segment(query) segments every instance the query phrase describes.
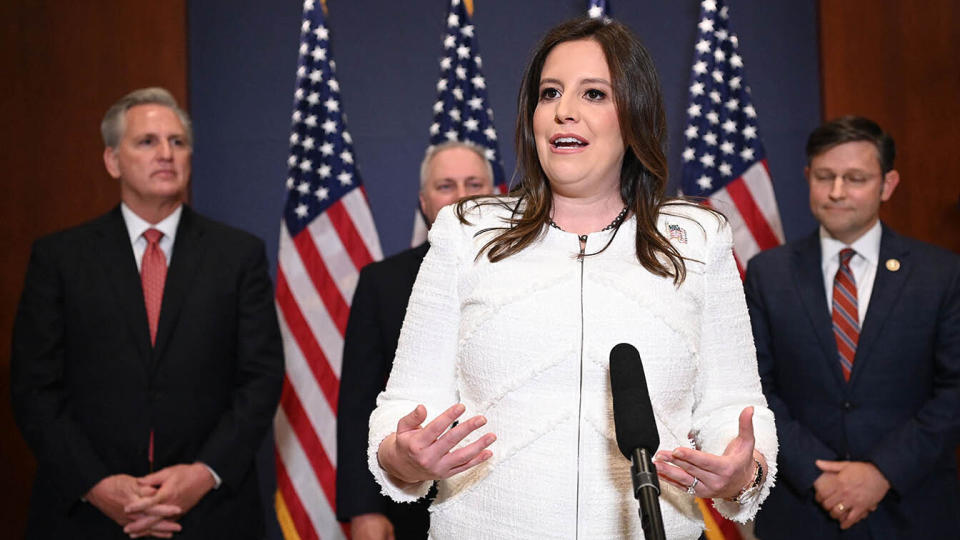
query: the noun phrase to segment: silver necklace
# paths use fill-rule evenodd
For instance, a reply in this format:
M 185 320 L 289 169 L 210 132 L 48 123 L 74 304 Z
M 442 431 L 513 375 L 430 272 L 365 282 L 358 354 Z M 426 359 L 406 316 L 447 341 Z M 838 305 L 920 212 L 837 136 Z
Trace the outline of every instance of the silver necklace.
M 620 226 L 626 216 L 628 211 L 628 207 L 624 206 L 620 213 L 612 220 L 612 222 L 600 230 L 600 232 L 611 230 Z M 552 227 L 564 232 L 567 232 L 554 222 L 552 218 L 548 218 L 549 225 Z

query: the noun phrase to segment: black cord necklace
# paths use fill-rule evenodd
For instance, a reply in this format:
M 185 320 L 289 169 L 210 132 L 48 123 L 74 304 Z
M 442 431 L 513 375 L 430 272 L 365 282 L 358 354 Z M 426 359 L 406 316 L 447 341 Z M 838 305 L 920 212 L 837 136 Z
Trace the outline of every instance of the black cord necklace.
M 600 230 L 600 232 L 611 230 L 617 228 L 622 223 L 626 216 L 628 211 L 628 207 L 624 206 L 620 213 L 612 220 L 612 222 Z M 564 232 L 567 232 L 554 222 L 552 218 L 548 218 L 549 224 L 552 227 Z

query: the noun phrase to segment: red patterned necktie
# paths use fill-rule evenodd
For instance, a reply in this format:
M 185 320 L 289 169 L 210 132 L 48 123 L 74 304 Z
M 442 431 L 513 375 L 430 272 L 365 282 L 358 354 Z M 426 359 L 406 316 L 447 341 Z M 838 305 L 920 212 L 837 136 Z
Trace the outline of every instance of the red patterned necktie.
M 856 253 L 853 249 L 845 248 L 839 252 L 840 265 L 835 276 L 832 299 L 832 322 L 841 368 L 845 381 L 849 380 L 859 339 L 860 329 L 857 294 L 855 280 L 849 265 L 851 259 Z
M 162 300 L 167 267 L 165 255 L 159 246 L 159 240 L 164 236 L 161 231 L 154 229 L 149 229 L 142 233 L 148 244 L 142 258 L 141 265 L 141 279 L 152 345 L 156 343 L 156 336 Z

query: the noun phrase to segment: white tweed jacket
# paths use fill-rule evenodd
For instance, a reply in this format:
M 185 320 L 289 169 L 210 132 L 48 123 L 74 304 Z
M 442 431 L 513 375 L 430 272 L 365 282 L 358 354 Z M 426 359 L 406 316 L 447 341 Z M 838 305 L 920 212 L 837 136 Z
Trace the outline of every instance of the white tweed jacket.
M 578 236 L 549 227 L 534 245 L 495 264 L 476 254 L 490 236 L 476 232 L 488 227 L 503 227 L 507 210 L 487 204 L 469 211 L 470 225 L 461 224 L 449 207 L 443 209 L 429 234 L 431 245 L 414 286 L 389 381 L 370 420 L 369 467 L 386 494 L 399 501 L 410 501 L 427 494 L 429 482 L 405 490 L 392 483 L 376 461 L 379 444 L 419 402 L 427 406 L 428 421 L 458 401 L 467 406 L 463 419 L 482 413 L 489 423 L 466 443 L 489 431 L 497 435 L 490 460 L 440 483 L 431 511 L 431 538 L 638 538 L 642 535 L 627 462 L 616 446 L 607 360 L 612 346 L 624 342 L 635 345 L 641 354 L 663 450 L 686 445 L 719 455 L 738 432 L 738 414 L 744 407 L 753 405 L 756 448 L 765 455 L 770 470 L 760 495 L 745 505 L 713 500 L 720 513 L 739 522 L 751 518 L 775 481 L 777 442 L 773 416 L 762 394 L 744 295 L 731 248 L 731 233 L 726 224 L 704 210 L 689 206 L 672 206 L 659 217 L 658 226 L 688 260 L 686 279 L 680 287 L 641 268 L 635 256 L 635 220 L 631 216 L 617 231 L 590 233 L 585 247 L 589 255 L 611 242 L 604 252 L 578 260 Z M 661 480 L 661 504 L 667 538 L 698 538 L 703 526 L 694 498 Z

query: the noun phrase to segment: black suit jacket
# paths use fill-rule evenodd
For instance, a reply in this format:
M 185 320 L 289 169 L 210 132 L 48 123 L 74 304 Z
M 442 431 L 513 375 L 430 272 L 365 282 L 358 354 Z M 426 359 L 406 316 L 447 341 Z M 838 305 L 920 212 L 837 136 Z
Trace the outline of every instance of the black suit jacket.
M 125 538 L 120 527 L 80 498 L 104 476 L 122 473 L 140 476 L 148 473 L 148 442 L 151 429 L 155 431 L 155 468 L 200 461 L 212 467 L 223 480 L 220 488 L 209 493 L 179 521 L 184 527 L 178 539 L 262 537 L 263 521 L 253 457 L 272 420 L 279 397 L 283 374 L 282 349 L 263 244 L 251 235 L 204 218 L 185 206 L 179 223 L 164 289 L 156 346 L 151 345 L 140 279 L 126 227 L 119 208 L 93 221 L 38 240 L 33 247 L 13 332 L 12 395 L 16 420 L 38 461 L 28 526 L 28 538 Z
M 367 513 L 383 513 L 394 523 L 396 538 L 425 538 L 428 527 L 427 501 L 399 504 L 380 494 L 380 488 L 369 471 L 367 457 L 369 416 L 375 408 L 376 398 L 384 388 L 390 372 L 410 294 L 420 266 L 429 247 L 426 243 L 362 268 L 353 299 L 345 337 L 338 408 L 336 505 L 338 519 L 348 522 L 352 517 Z
M 760 375 L 769 405 L 775 414 L 779 440 L 778 481 L 756 519 L 757 535 L 765 540 L 784 538 L 953 538 L 960 530 L 960 495 L 954 450 L 960 433 L 960 256 L 899 235 L 883 227 L 876 278 L 863 324 L 849 383 L 843 380 L 824 290 L 818 234 L 759 254 L 748 263 L 745 290 L 756 342 Z M 815 502 L 812 486 L 819 474 L 814 459 L 867 461 L 874 463 L 892 484 L 891 491 L 867 518 L 845 532 Z M 899 269 L 891 270 L 885 263 L 891 259 L 899 262 Z

